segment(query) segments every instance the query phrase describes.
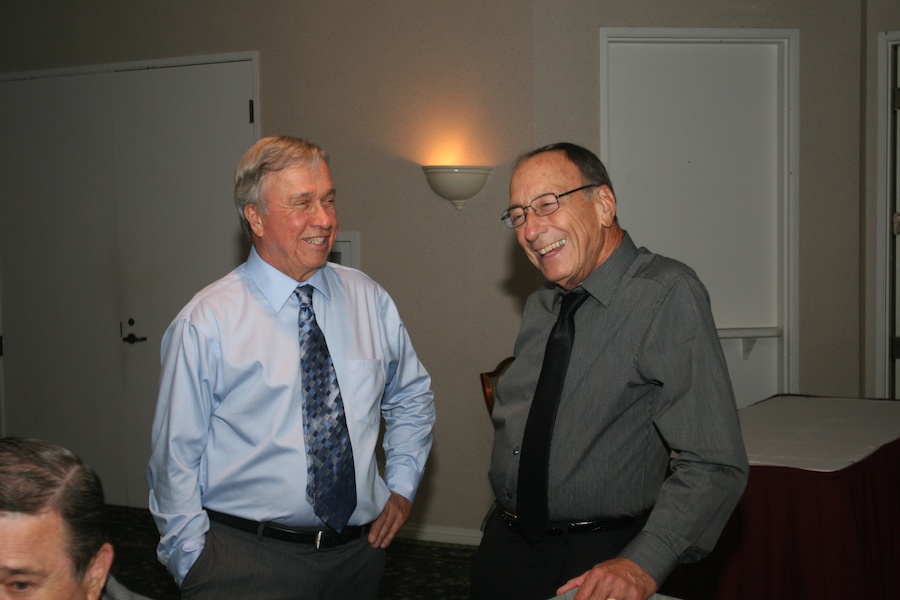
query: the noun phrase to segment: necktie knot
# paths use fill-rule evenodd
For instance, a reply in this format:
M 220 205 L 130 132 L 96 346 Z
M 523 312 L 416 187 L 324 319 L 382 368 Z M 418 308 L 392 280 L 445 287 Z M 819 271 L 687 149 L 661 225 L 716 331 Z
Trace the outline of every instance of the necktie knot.
M 297 286 L 294 293 L 298 297 L 301 307 L 307 306 L 311 309 L 312 305 L 312 301 L 313 287 L 307 284 L 302 284 Z
M 584 289 L 576 288 L 576 289 L 562 295 L 562 299 L 559 317 L 559 319 L 566 319 L 571 318 L 574 313 L 587 298 L 589 294 Z

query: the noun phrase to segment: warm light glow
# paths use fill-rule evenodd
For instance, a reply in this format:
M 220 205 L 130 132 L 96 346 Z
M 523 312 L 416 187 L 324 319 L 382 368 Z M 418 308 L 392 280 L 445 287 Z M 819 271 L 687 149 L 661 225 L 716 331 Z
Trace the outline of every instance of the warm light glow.
M 457 131 L 454 136 L 443 138 L 435 138 L 430 145 L 429 151 L 425 155 L 425 159 L 422 164 L 431 165 L 454 165 L 477 164 L 472 162 L 467 156 L 472 154 L 471 149 L 472 143 L 464 140 Z
M 439 44 L 422 49 L 411 70 L 392 73 L 373 90 L 373 96 L 360 101 L 361 109 L 358 114 L 349 115 L 348 134 L 352 137 L 363 136 L 375 147 L 382 148 L 417 165 L 496 165 L 509 160 L 509 154 L 519 152 L 510 148 L 509 139 L 521 109 L 514 103 L 515 108 L 509 108 L 509 98 L 504 94 L 497 94 L 484 70 L 472 67 L 469 62 L 449 59 Z
M 419 123 L 416 136 L 406 141 L 410 148 L 407 158 L 422 165 L 489 165 L 496 163 L 496 158 L 489 155 L 486 148 L 491 142 L 484 139 L 483 123 L 476 120 L 467 122 L 464 115 L 445 115 L 441 118 Z

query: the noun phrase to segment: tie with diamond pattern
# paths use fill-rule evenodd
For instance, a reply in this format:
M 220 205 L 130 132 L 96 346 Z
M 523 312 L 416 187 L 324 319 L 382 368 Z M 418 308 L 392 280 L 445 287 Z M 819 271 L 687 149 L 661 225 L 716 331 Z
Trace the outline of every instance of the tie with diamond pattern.
M 549 531 L 548 486 L 550 444 L 561 392 L 565 378 L 575 333 L 574 313 L 588 297 L 588 293 L 581 289 L 563 295 L 559 316 L 549 336 L 542 367 L 527 421 L 522 444 L 519 468 L 516 510 L 518 528 L 531 546 Z
M 342 400 L 331 357 L 323 334 L 316 321 L 312 305 L 312 286 L 300 285 L 295 292 L 300 302 L 299 323 L 302 380 L 305 410 L 304 427 L 306 449 L 308 458 L 307 497 L 315 512 L 328 526 L 339 532 L 343 531 L 356 506 L 355 468 Z

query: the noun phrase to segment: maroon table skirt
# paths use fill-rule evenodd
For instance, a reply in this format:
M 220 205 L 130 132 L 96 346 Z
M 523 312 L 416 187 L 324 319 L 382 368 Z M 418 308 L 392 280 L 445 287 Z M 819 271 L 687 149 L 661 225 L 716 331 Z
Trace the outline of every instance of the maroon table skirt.
M 726 527 L 714 551 L 706 559 L 677 568 L 660 591 L 687 600 L 795 599 L 834 600 L 900 598 L 900 439 L 883 446 L 860 462 L 836 472 L 817 472 L 785 467 L 753 466 L 744 495 Z

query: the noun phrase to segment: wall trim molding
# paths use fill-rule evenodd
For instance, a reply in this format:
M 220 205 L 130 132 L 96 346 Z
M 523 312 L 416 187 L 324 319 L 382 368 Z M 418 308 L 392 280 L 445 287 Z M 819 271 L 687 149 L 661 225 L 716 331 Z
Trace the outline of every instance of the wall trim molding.
M 455 544 L 476 546 L 480 544 L 482 536 L 482 532 L 476 529 L 470 529 L 410 523 L 408 523 L 398 532 L 397 537 L 418 541 L 422 541 Z

